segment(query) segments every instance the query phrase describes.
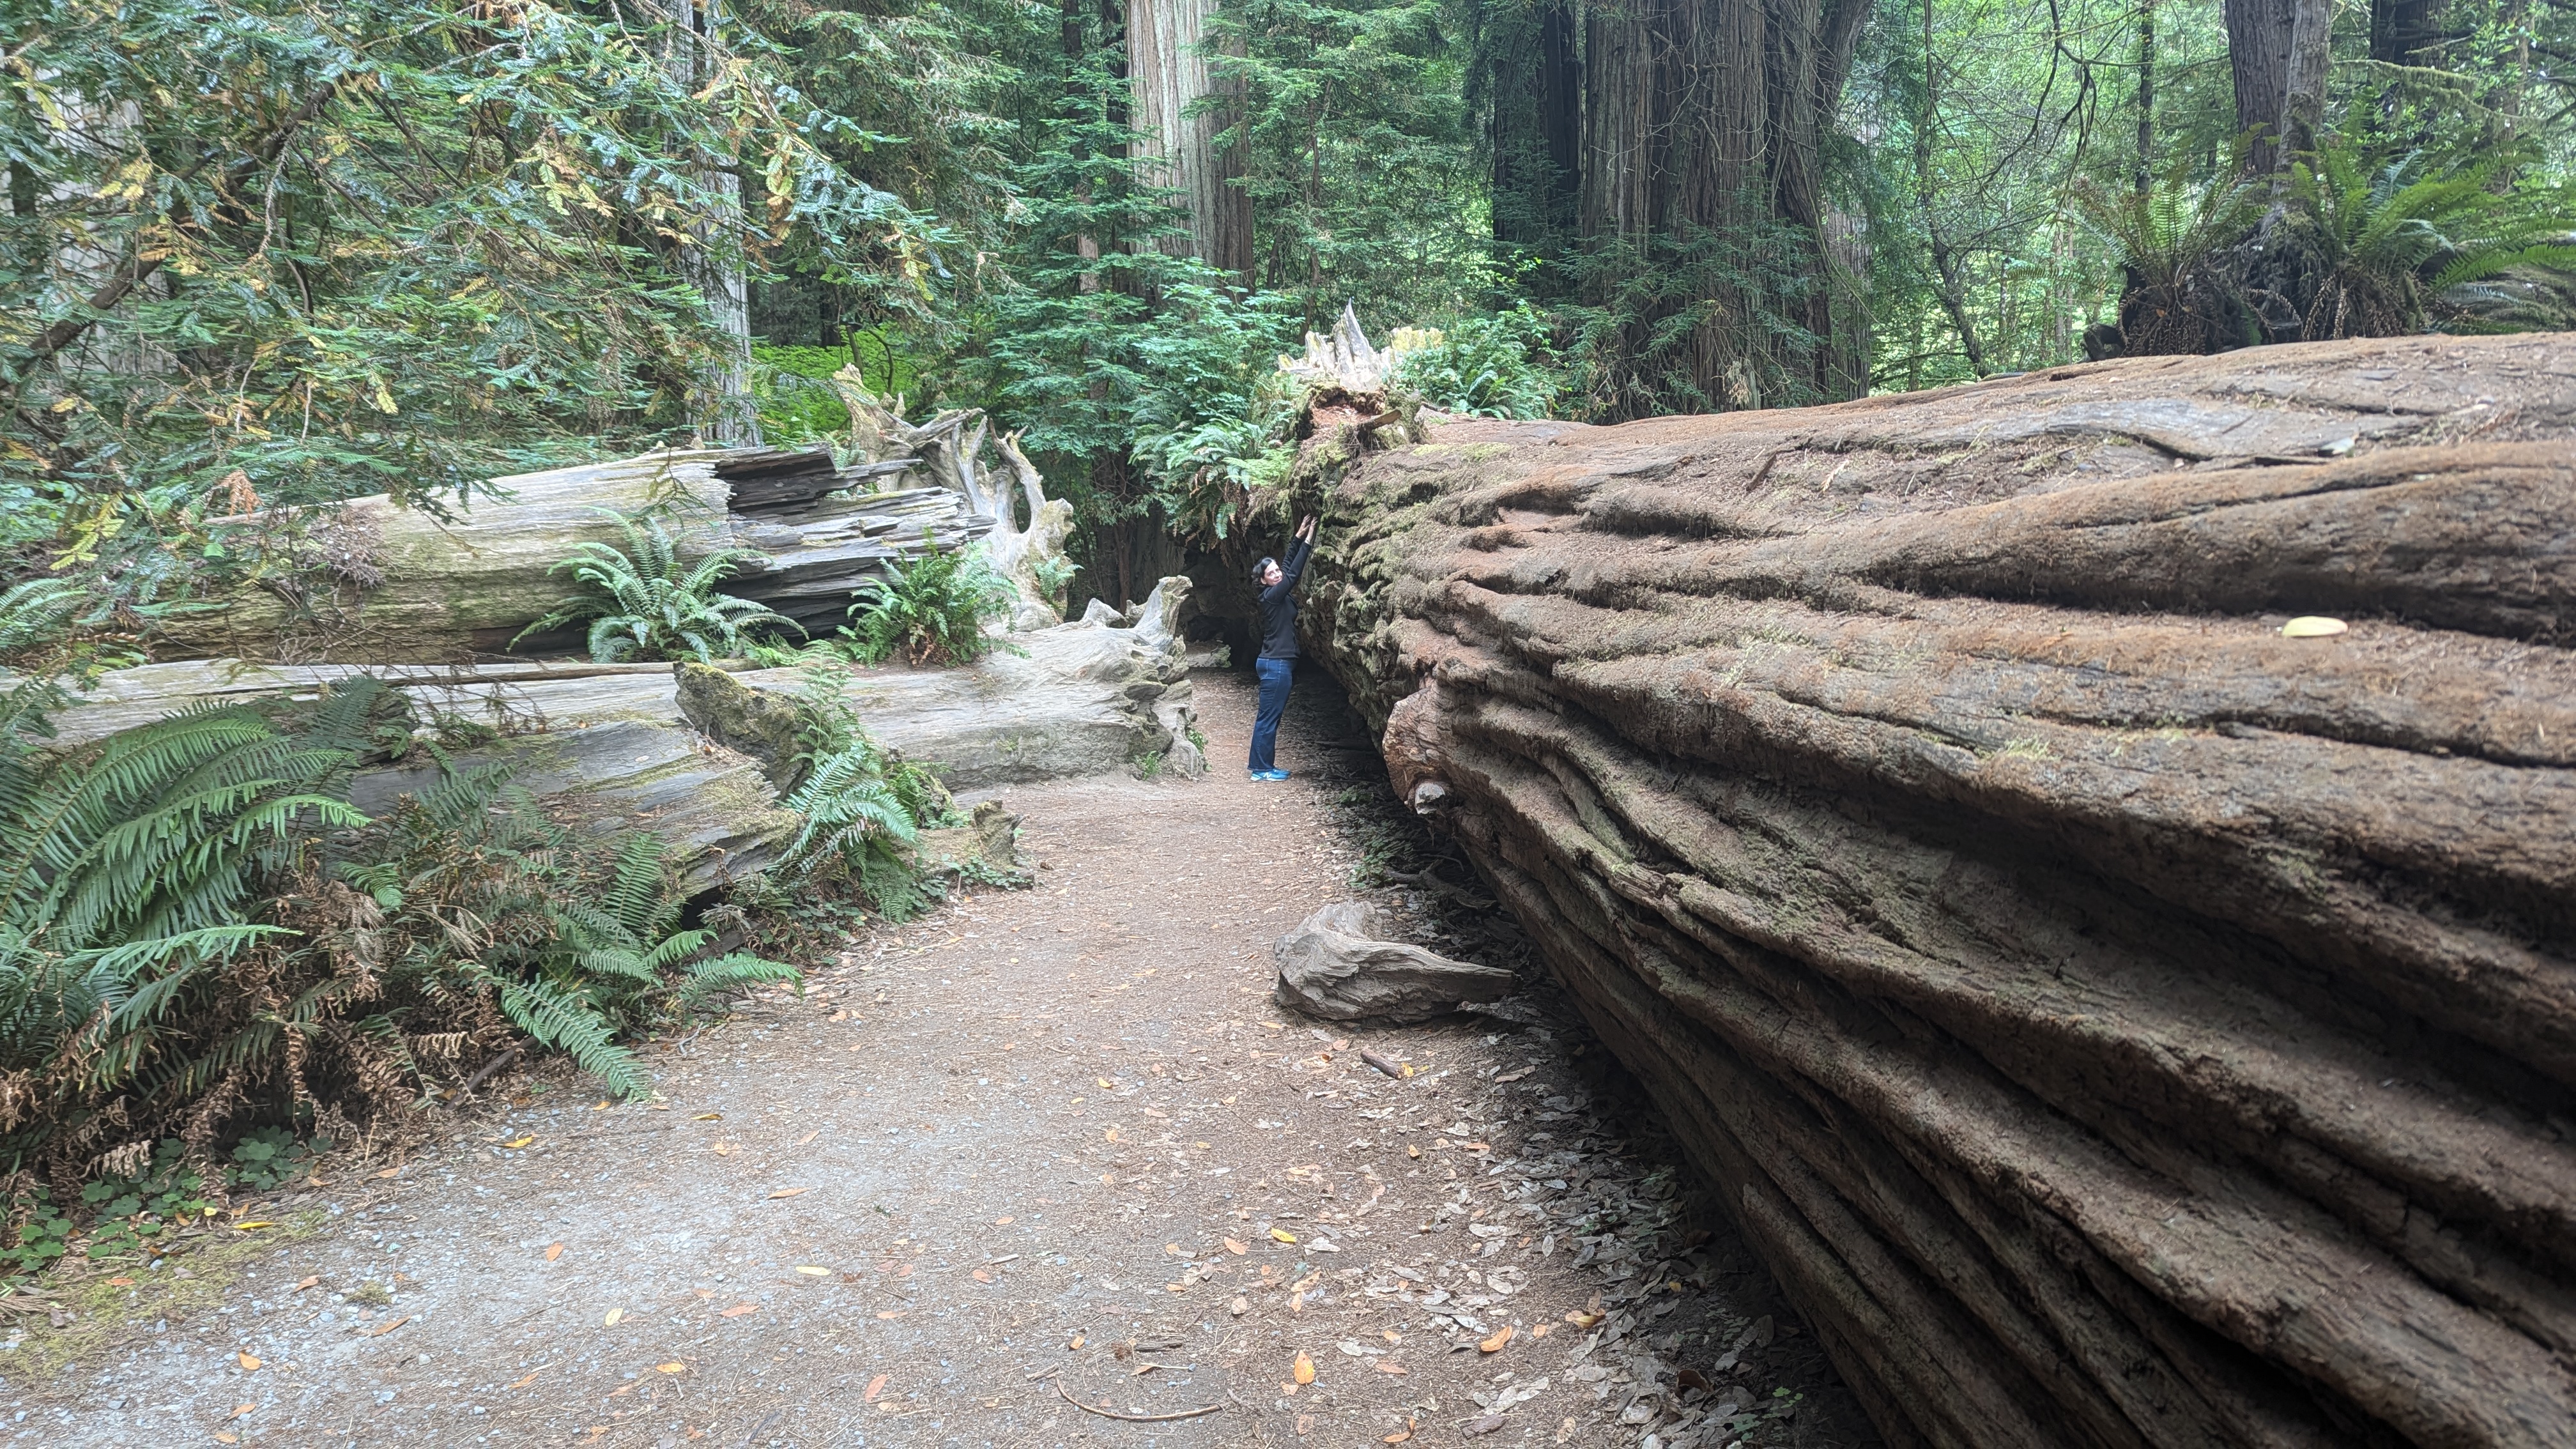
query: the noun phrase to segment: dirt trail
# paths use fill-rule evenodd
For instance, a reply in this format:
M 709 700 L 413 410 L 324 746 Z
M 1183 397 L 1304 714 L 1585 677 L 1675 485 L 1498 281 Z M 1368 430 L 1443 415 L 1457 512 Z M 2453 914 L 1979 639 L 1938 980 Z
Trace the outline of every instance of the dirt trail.
M 1198 685 L 1217 773 L 1200 781 L 1093 780 L 1011 792 L 1042 882 L 1034 891 L 978 894 L 824 965 L 805 998 L 775 997 L 651 1054 L 660 1101 L 603 1108 L 579 1080 L 540 1081 L 386 1180 L 360 1174 L 274 1209 L 329 1214 L 318 1231 L 258 1253 L 184 1314 L 156 1274 L 132 1289 L 129 1328 L 37 1383 L 34 1347 L 0 1352 L 0 1444 L 1006 1445 L 1731 1444 L 1875 1443 L 1749 1257 L 1688 1206 L 1644 1113 L 1549 999 L 1521 1006 L 1538 1027 L 1485 1018 L 1389 1031 L 1323 1032 L 1269 1004 L 1269 942 L 1317 905 L 1345 895 L 1383 779 L 1328 684 L 1302 679 L 1281 751 L 1296 781 L 1257 787 L 1241 777 L 1249 693 L 1222 675 Z M 1362 1048 L 1419 1069 L 1399 1082 L 1365 1065 Z M 1128 1415 L 1203 1415 L 1144 1424 L 1088 1414 L 1069 1399 Z

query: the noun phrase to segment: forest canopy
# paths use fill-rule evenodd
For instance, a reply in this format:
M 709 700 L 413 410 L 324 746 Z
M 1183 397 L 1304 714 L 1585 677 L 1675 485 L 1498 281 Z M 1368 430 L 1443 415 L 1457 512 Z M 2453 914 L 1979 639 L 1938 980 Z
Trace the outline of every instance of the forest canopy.
M 1121 596 L 1168 532 L 1222 533 L 1230 495 L 1277 467 L 1283 415 L 1274 358 L 1350 304 L 1369 329 L 1438 328 L 1409 358 L 1411 385 L 1435 408 L 1604 419 L 1804 403 L 1954 382 L 2118 352 L 2198 351 L 2331 335 L 2569 325 L 2576 0 L 1619 0 L 953 0 L 527 3 L 432 0 L 10 0 L 0 44 L 5 532 L 14 574 L 87 579 L 90 617 L 140 631 L 155 612 L 311 562 L 264 526 L 276 508 L 386 491 L 428 510 L 462 508 L 489 476 L 672 441 L 797 441 L 843 425 L 824 378 L 846 364 L 914 408 L 987 407 L 1078 509 L 1086 591 Z

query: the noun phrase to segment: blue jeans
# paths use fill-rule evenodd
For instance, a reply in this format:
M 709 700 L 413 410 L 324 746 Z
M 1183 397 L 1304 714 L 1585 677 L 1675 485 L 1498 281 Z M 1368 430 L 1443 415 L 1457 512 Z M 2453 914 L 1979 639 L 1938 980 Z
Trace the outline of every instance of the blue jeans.
M 1256 772 L 1275 768 L 1275 741 L 1290 691 L 1293 669 L 1293 660 L 1261 658 L 1256 660 L 1256 671 L 1259 683 L 1258 706 L 1250 746 L 1249 768 Z

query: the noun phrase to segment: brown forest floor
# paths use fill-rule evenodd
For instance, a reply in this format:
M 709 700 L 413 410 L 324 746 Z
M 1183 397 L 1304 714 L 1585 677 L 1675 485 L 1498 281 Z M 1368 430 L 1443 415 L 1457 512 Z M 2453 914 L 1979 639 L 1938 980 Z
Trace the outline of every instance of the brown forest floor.
M 1653 1116 L 1544 987 L 1492 1017 L 1389 1030 L 1321 1029 L 1270 1004 L 1269 942 L 1318 905 L 1345 896 L 1362 857 L 1420 846 L 1338 696 L 1313 668 L 1301 677 L 1280 753 L 1295 781 L 1255 787 L 1241 773 L 1251 698 L 1236 676 L 1199 677 L 1214 774 L 1198 781 L 1091 780 L 1012 791 L 1041 885 L 954 901 L 921 921 L 855 941 L 797 997 L 778 994 L 650 1053 L 659 1100 L 604 1108 L 580 1080 L 542 1075 L 386 1177 L 364 1169 L 259 1210 L 301 1235 L 89 1295 L 95 1311 L 64 1334 L 14 1329 L 0 1361 L 0 1445 L 1058 1445 L 1314 1445 L 1501 1444 L 1858 1446 L 1877 1442 L 1771 1285 L 1679 1172 Z M 1457 953 L 1522 964 L 1515 935 L 1449 896 L 1392 891 Z M 1066 1396 L 1125 1414 L 1215 1413 L 1157 1424 L 1083 1412 Z M 1399 1082 L 1362 1063 L 1363 1048 L 1419 1069 Z M 1315 1379 L 1291 1392 L 1301 1351 Z

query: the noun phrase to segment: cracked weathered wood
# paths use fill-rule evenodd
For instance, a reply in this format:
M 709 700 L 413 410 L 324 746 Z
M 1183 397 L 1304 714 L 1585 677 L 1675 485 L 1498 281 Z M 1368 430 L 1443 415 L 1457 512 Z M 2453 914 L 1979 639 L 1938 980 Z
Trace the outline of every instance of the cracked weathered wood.
M 819 633 L 841 625 L 855 590 L 895 560 L 962 546 L 989 533 L 994 520 L 949 487 L 895 487 L 917 458 L 837 468 L 828 449 L 663 450 L 631 458 L 492 480 L 498 493 L 445 520 L 398 505 L 381 495 L 336 504 L 323 527 L 354 568 L 272 580 L 270 589 L 242 594 L 217 612 L 177 616 L 157 649 L 242 658 L 379 662 L 461 661 L 508 651 L 519 633 L 582 587 L 556 567 L 584 541 L 626 547 L 619 519 L 656 511 L 689 559 L 727 548 L 755 550 L 719 588 L 765 604 Z M 576 627 L 519 643 L 525 653 L 563 652 L 579 647 Z
M 2117 363 L 1827 408 L 1587 426 L 1456 424 L 1332 478 L 1306 619 L 1312 645 L 1380 726 L 1398 790 L 1456 835 L 1608 1041 L 1640 1075 L 1897 1445 L 2576 1445 L 2576 655 L 2576 338 L 2344 343 Z M 2348 634 L 2290 640 L 2279 626 L 2301 613 L 2347 617 Z

